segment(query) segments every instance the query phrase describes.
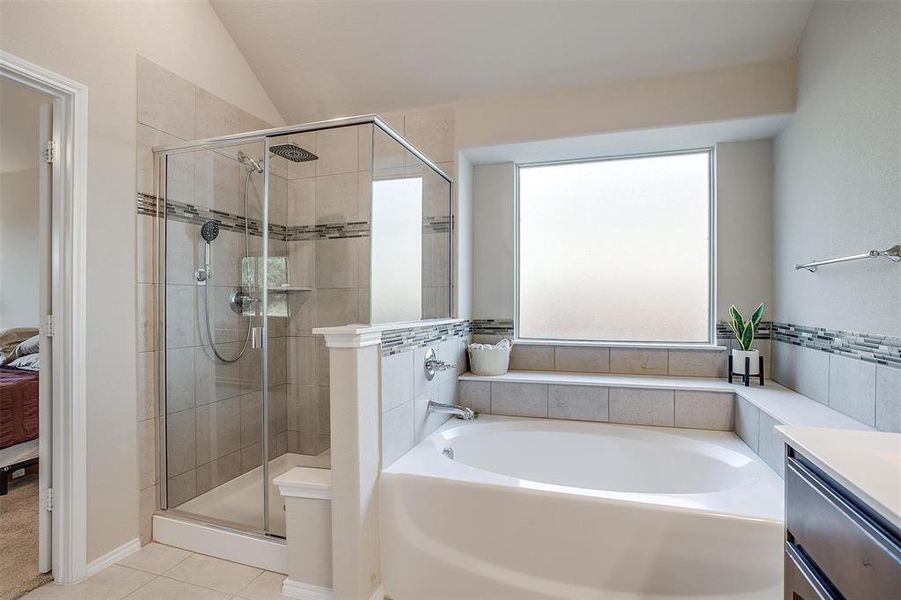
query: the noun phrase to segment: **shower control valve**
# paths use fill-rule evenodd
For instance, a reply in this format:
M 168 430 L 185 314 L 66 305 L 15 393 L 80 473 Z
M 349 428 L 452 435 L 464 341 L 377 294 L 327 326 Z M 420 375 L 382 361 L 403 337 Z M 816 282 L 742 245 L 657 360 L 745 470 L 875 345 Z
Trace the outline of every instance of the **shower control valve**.
M 456 363 L 448 363 L 438 359 L 434 349 L 429 349 L 425 356 L 424 365 L 424 369 L 426 373 L 426 379 L 430 382 L 434 377 L 438 371 L 443 371 L 451 369 L 456 369 Z

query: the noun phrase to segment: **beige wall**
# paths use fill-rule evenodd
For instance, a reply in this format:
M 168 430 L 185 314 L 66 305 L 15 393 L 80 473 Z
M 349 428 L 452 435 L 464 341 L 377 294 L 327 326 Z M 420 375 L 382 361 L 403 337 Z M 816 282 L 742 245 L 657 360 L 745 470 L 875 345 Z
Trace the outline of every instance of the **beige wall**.
M 136 57 L 139 53 L 263 119 L 281 124 L 282 120 L 211 8 L 203 2 L 163 3 L 77 2 L 3 2 L 0 6 L 0 44 L 3 50 L 89 86 L 87 249 L 87 365 L 87 458 L 88 462 L 87 557 L 91 561 L 138 536 L 138 514 L 136 428 L 136 348 L 135 239 Z
M 789 126 L 777 137 L 774 148 L 775 189 L 774 202 L 774 264 L 777 320 L 804 325 L 901 337 L 901 312 L 898 299 L 901 288 L 901 268 L 881 259 L 826 267 L 814 274 L 793 269 L 794 264 L 811 260 L 844 256 L 901 244 L 901 3 L 859 3 L 817 2 L 813 8 L 799 52 L 798 108 Z
M 763 115 L 790 113 L 794 108 L 795 75 L 794 62 L 790 59 L 687 73 L 611 82 L 587 87 L 498 96 L 459 102 L 456 107 L 456 137 L 458 149 L 582 135 L 716 121 Z
M 39 126 L 38 106 L 49 101 L 44 96 L 10 80 L 4 79 L 0 81 L 0 329 L 12 327 L 37 327 L 39 323 L 39 200 L 38 196 Z

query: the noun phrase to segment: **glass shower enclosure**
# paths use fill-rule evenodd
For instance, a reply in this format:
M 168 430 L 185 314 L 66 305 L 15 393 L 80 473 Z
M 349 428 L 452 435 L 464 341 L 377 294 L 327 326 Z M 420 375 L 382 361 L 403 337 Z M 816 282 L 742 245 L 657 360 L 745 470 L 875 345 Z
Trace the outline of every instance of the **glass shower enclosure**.
M 162 424 L 159 434 L 161 508 L 180 516 L 263 535 L 285 536 L 283 501 L 270 481 L 293 466 L 330 468 L 329 378 L 328 353 L 322 338 L 311 333 L 315 327 L 442 318 L 451 316 L 452 203 L 450 177 L 375 115 L 247 133 L 154 149 L 159 244 L 157 310 L 163 334 L 157 370 Z

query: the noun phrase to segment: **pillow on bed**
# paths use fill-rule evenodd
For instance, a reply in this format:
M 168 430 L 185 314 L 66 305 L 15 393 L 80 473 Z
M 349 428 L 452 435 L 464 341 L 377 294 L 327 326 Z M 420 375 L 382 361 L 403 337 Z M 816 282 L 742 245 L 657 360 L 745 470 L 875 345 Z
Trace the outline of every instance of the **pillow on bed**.
M 38 329 L 22 327 L 23 328 L 12 328 L 0 330 L 0 353 L 9 356 L 20 343 L 38 334 Z
M 35 355 L 39 352 L 40 337 L 39 335 L 35 335 L 17 345 L 15 349 L 7 358 L 3 364 L 9 364 L 24 356 Z
M 35 353 L 20 357 L 4 365 L 10 368 L 33 371 L 40 371 L 40 354 Z

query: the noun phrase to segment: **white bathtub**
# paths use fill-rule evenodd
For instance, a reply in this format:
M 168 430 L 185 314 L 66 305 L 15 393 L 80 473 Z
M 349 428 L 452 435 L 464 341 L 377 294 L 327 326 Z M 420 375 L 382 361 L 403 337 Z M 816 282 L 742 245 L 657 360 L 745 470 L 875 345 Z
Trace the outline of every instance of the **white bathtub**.
M 783 481 L 732 433 L 534 419 L 483 417 L 469 423 L 453 419 L 383 472 L 380 483 L 381 555 L 385 593 L 396 600 L 485 599 L 619 599 L 632 598 L 777 599 L 782 595 Z M 448 447 L 453 451 L 453 460 L 441 453 Z

